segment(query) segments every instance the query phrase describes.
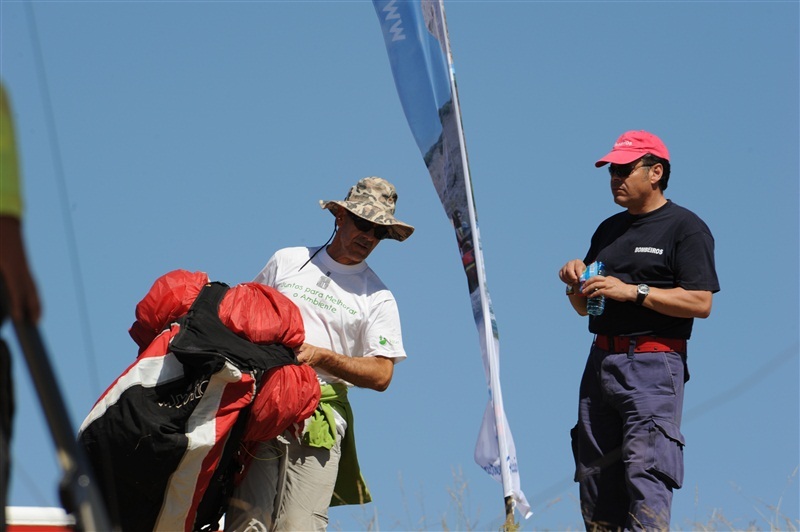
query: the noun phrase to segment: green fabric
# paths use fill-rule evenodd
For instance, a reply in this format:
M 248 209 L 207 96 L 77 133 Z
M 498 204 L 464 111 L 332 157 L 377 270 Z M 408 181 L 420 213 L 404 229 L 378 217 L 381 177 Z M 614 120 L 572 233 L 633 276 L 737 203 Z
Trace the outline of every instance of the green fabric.
M 347 421 L 347 429 L 341 444 L 341 455 L 334 492 L 331 501 L 330 506 L 358 504 L 364 504 L 372 501 L 371 496 L 361 473 L 357 458 L 355 438 L 353 413 L 347 395 L 348 388 L 345 384 L 322 385 L 320 403 L 307 425 L 303 437 L 304 443 L 309 446 L 330 449 L 335 444 L 336 434 L 334 409 Z
M 10 106 L 4 87 L 0 82 L 0 215 L 12 216 L 18 218 L 22 218 L 22 208 L 21 189 L 19 179 L 17 152 Z
M 334 409 L 335 407 L 346 420 L 347 418 L 345 412 L 339 404 L 341 402 L 340 395 L 334 390 L 332 385 L 321 386 L 321 396 L 319 405 L 312 415 L 306 427 L 303 437 L 304 443 L 312 447 L 331 449 L 335 443 L 336 433 L 335 424 Z M 344 395 L 344 401 L 347 401 L 345 385 Z

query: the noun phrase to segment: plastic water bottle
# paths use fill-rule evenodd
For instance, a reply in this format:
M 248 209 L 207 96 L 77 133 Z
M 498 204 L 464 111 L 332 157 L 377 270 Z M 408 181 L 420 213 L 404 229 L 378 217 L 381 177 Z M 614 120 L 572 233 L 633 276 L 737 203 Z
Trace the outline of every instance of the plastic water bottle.
M 599 296 L 597 297 L 587 297 L 587 313 L 594 316 L 602 315 L 605 305 L 605 296 Z M 581 276 L 582 283 L 597 275 L 605 275 L 605 266 L 601 261 L 597 261 L 590 264 Z

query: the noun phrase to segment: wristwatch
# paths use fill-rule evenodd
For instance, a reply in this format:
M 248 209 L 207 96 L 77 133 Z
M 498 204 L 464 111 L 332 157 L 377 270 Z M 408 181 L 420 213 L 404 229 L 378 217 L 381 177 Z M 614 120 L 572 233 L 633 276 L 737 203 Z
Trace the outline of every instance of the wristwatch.
M 642 305 L 647 295 L 649 294 L 650 288 L 647 284 L 638 284 L 637 289 L 636 305 Z

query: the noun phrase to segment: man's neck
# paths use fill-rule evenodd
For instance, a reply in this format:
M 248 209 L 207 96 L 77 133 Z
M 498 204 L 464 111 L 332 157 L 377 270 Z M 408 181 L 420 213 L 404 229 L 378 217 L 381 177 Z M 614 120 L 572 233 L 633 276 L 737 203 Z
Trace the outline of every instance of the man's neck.
M 326 249 L 328 256 L 336 262 L 343 265 L 350 266 L 360 263 L 362 261 L 357 261 L 347 256 L 347 254 L 342 252 L 342 247 L 336 247 L 332 244 L 329 244 Z
M 656 194 L 646 200 L 642 205 L 634 207 L 632 206 L 628 208 L 628 212 L 633 215 L 642 215 L 656 210 L 664 206 L 668 200 L 661 194 Z

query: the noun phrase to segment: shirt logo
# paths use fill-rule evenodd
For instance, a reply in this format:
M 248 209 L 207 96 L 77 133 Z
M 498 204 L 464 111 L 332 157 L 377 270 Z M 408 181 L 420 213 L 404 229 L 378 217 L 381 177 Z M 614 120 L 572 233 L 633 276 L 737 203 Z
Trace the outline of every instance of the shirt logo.
M 635 249 L 635 253 L 647 253 L 659 255 L 663 255 L 663 249 L 659 248 L 651 247 L 636 247 Z
M 386 338 L 382 336 L 380 336 L 379 339 L 379 344 L 382 346 L 388 345 L 392 346 L 393 345 L 391 341 L 390 341 Z

